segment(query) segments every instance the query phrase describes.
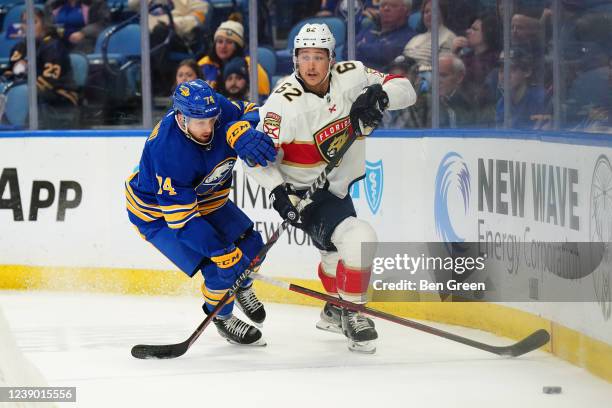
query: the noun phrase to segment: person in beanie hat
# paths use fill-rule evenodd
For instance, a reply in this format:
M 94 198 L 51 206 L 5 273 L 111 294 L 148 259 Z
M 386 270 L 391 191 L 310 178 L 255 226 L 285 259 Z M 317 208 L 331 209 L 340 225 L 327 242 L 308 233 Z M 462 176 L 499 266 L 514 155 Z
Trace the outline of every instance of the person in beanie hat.
M 223 71 L 223 77 L 224 79 L 223 88 L 220 93 L 233 100 L 248 100 L 249 86 L 249 74 L 247 64 L 244 58 L 239 57 L 235 57 L 226 64 Z
M 245 42 L 243 25 L 239 21 L 229 20 L 222 23 L 215 32 L 214 39 L 214 43 L 209 54 L 198 61 L 198 64 L 201 68 L 205 79 L 214 90 L 222 90 L 221 80 L 225 64 L 235 57 L 243 57 L 248 65 L 250 58 L 244 56 L 244 48 Z M 270 81 L 265 71 L 262 66 L 258 63 L 258 90 L 260 95 L 267 96 L 270 92 Z
M 244 48 L 244 28 L 241 23 L 236 21 L 229 20 L 222 23 L 215 32 L 214 39 L 216 43 L 218 39 L 222 38 L 230 41 L 241 48 Z

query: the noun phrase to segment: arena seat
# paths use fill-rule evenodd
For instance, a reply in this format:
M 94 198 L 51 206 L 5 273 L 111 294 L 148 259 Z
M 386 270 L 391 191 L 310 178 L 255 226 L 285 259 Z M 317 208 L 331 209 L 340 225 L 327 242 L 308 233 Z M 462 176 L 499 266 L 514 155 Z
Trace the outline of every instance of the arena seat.
M 258 47 L 257 54 L 258 62 L 264 69 L 268 75 L 269 78 L 271 79 L 276 73 L 277 60 L 276 55 L 272 49 L 265 47 Z
M 21 127 L 25 127 L 28 116 L 29 105 L 28 100 L 28 88 L 26 83 L 21 83 L 11 86 L 6 92 L 6 100 L 4 114 L 6 121 L 11 125 Z

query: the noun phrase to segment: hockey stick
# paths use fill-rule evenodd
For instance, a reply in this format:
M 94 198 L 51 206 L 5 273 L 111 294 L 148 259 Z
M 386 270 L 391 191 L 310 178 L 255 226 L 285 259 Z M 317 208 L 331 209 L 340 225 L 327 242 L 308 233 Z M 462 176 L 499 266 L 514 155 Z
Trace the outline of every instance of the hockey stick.
M 245 280 L 252 274 L 253 270 L 265 256 L 270 249 L 278 240 L 283 233 L 288 227 L 289 221 L 285 219 L 277 230 L 276 230 L 251 262 L 248 268 L 240 275 L 232 286 L 214 308 L 200 324 L 187 340 L 181 343 L 166 345 L 137 345 L 132 348 L 131 353 L 133 357 L 141 359 L 147 359 L 151 358 L 164 359 L 176 358 L 184 354 L 200 336 L 213 319 L 220 311 L 228 300 L 233 296 Z M 319 188 L 323 187 L 329 174 L 339 163 L 344 155 L 357 138 L 362 136 L 360 128 L 354 128 L 352 137 L 349 138 L 328 163 L 322 172 L 311 186 L 297 206 L 298 211 L 302 211 L 309 199 Z
M 294 284 L 280 281 L 264 276 L 258 274 L 253 277 L 263 282 L 298 293 L 325 301 L 329 302 L 337 306 L 361 312 L 368 315 L 376 317 L 431 334 L 466 345 L 502 356 L 506 356 L 517 357 L 537 349 L 548 343 L 550 339 L 549 333 L 545 329 L 540 329 L 532 333 L 523 339 L 509 346 L 495 346 L 483 343 L 439 329 L 420 323 L 370 308 L 362 304 L 358 304 L 344 300 Z

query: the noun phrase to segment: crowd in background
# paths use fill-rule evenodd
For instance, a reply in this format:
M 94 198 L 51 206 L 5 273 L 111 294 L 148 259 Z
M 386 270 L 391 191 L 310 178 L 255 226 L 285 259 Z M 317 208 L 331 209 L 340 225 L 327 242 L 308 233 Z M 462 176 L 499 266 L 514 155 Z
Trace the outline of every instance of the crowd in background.
M 551 129 L 553 116 L 553 95 L 560 94 L 562 126 L 568 129 L 607 132 L 612 128 L 612 0 L 561 0 L 561 21 L 557 51 L 553 45 L 552 0 L 513 0 L 510 18 L 510 47 L 506 56 L 503 50 L 503 0 L 439 0 L 438 26 L 433 28 L 433 0 L 356 0 L 356 58 L 371 68 L 409 77 L 418 93 L 418 102 L 408 109 L 384 116 L 384 125 L 393 128 L 427 128 L 432 126 L 432 70 L 432 37 L 437 30 L 439 87 L 439 127 L 507 127 L 523 129 Z M 151 56 L 153 93 L 165 110 L 174 86 L 186 79 L 203 78 L 219 91 L 231 98 L 249 99 L 248 1 L 235 1 L 230 12 L 221 15 L 211 2 L 203 0 L 153 0 L 164 6 L 150 10 L 149 29 L 152 48 L 158 46 Z M 128 0 L 120 11 L 111 0 L 47 0 L 36 13 L 38 88 L 44 127 L 57 128 L 70 123 L 70 115 L 63 115 L 58 110 L 95 114 L 96 93 L 74 87 L 67 57 L 71 53 L 95 54 L 97 41 L 104 30 L 137 13 L 139 4 L 138 0 Z M 334 16 L 347 21 L 346 1 L 339 0 L 259 1 L 257 34 L 260 44 L 277 50 L 286 47 L 286 37 L 292 27 L 304 18 Z M 18 42 L 9 51 L 3 76 L 6 82 L 25 77 L 27 62 L 24 42 Z M 279 78 L 290 73 L 290 69 L 273 76 L 258 65 L 259 100 L 265 100 Z M 560 62 L 561 89 L 554 89 L 553 61 Z M 108 77 L 90 66 L 90 78 L 96 87 Z M 127 111 L 129 95 L 112 101 L 112 108 Z M 337 60 L 348 59 L 348 47 L 344 47 Z M 509 82 L 504 82 L 504 61 L 508 65 Z M 110 115 L 112 122 L 122 115 Z M 133 97 L 140 96 L 136 85 Z M 135 102 L 135 118 L 139 108 Z

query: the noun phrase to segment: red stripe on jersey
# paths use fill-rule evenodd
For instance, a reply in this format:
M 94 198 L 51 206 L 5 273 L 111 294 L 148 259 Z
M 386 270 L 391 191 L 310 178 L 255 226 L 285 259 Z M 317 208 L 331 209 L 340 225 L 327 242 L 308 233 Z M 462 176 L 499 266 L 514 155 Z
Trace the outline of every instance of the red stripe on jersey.
M 389 81 L 395 78 L 405 78 L 404 76 L 400 75 L 393 74 L 389 74 L 387 75 L 386 75 L 383 81 L 383 85 L 384 84 Z
M 299 164 L 315 164 L 323 161 L 323 159 L 317 148 L 314 144 L 292 143 L 287 144 L 283 144 L 282 148 L 284 152 L 284 156 L 283 159 L 287 161 Z

